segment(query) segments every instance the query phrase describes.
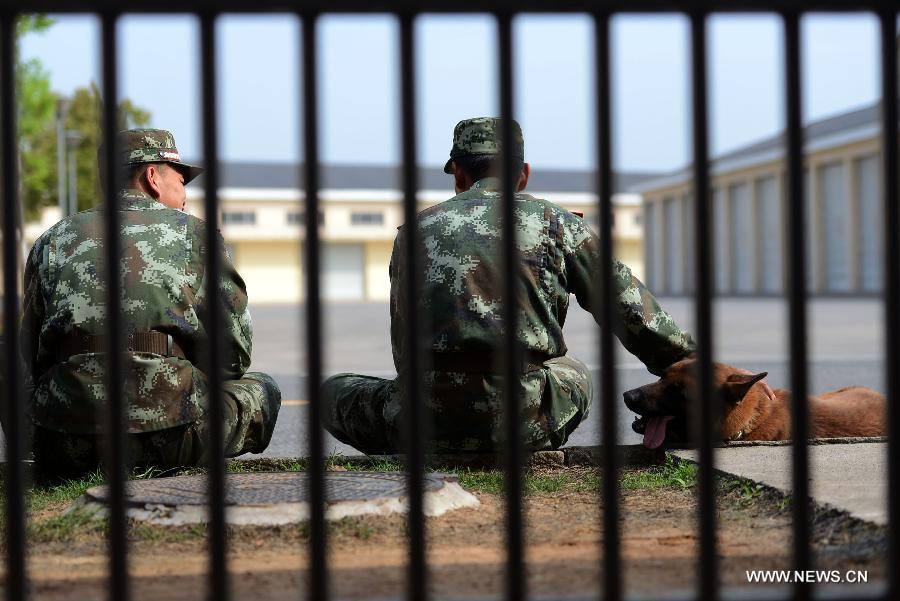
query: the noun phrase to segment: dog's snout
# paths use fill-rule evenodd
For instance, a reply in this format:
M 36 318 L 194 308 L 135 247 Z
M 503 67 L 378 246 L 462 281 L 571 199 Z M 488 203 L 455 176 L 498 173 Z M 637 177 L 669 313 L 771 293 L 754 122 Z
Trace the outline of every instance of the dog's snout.
M 624 396 L 624 401 L 627 407 L 633 411 L 636 411 L 638 405 L 642 400 L 644 396 L 642 391 L 639 389 L 633 389 L 625 392 L 623 396 Z

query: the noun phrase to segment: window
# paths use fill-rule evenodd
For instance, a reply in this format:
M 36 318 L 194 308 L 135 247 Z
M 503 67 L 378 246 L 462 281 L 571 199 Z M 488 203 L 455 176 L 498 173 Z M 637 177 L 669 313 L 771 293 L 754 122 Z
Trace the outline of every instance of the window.
M 222 217 L 222 225 L 252 225 L 256 223 L 256 216 L 254 212 L 248 211 L 246 212 L 223 212 Z
M 384 221 L 383 213 L 379 212 L 353 212 L 351 215 L 351 225 L 382 225 Z
M 301 211 L 295 211 L 287 213 L 287 223 L 290 225 L 297 225 L 302 226 L 305 222 L 305 212 Z M 323 211 L 318 211 L 318 224 L 323 225 L 325 220 Z

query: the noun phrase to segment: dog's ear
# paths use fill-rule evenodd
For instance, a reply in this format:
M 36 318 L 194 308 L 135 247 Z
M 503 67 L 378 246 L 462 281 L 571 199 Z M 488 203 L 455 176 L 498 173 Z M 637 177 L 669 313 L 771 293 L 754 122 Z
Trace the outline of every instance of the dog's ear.
M 725 399 L 733 403 L 739 403 L 755 383 L 765 378 L 769 374 L 766 372 L 762 372 L 757 374 L 732 374 L 728 376 L 722 388 L 722 393 Z

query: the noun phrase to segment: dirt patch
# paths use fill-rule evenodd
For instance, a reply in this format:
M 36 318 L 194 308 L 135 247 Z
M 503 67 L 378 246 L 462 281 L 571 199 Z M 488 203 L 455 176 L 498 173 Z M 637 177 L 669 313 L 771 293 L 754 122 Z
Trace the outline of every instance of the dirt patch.
M 526 501 L 527 589 L 534 596 L 596 595 L 601 585 L 603 535 L 597 473 L 589 468 L 545 468 L 529 483 Z M 691 486 L 648 484 L 639 471 L 632 471 L 632 485 L 622 492 L 621 525 L 624 585 L 628 593 L 657 594 L 674 590 L 693 590 L 697 576 L 696 500 Z M 488 484 L 475 492 L 482 506 L 427 519 L 430 588 L 437 595 L 495 595 L 504 589 L 504 501 Z M 719 498 L 719 551 L 722 580 L 725 585 L 747 586 L 746 570 L 790 569 L 790 502 L 775 492 L 733 480 L 721 486 Z M 341 520 L 329 526 L 329 563 L 332 595 L 342 598 L 401 598 L 405 593 L 407 556 L 404 516 L 371 516 Z M 276 527 L 231 527 L 229 560 L 235 599 L 296 599 L 306 596 L 308 531 L 304 525 Z M 204 526 L 169 528 L 132 524 L 131 567 L 135 599 L 197 600 L 206 598 L 206 547 Z M 63 538 L 37 528 L 32 534 L 29 567 L 36 599 L 106 599 L 106 546 L 102 527 L 78 527 Z M 818 570 L 868 570 L 869 583 L 884 579 L 883 531 L 832 512 L 819 511 L 814 518 Z M 45 524 L 60 513 L 62 507 L 54 504 L 33 517 L 33 525 Z

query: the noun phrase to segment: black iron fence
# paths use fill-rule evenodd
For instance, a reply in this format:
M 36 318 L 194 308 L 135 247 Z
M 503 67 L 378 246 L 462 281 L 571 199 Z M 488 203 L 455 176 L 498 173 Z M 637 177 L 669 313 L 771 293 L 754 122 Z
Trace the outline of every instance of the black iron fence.
M 612 299 L 612 248 L 610 76 L 610 17 L 621 12 L 679 12 L 690 17 L 693 106 L 693 187 L 696 200 L 696 330 L 700 375 L 699 502 L 700 564 L 698 598 L 715 601 L 719 596 L 713 454 L 711 231 L 708 156 L 707 19 L 712 12 L 763 11 L 779 14 L 784 24 L 788 199 L 790 349 L 793 432 L 793 496 L 800 500 L 808 498 L 806 298 L 804 264 L 803 150 L 801 108 L 800 17 L 807 11 L 871 11 L 881 23 L 882 138 L 885 251 L 886 375 L 889 416 L 889 539 L 887 600 L 900 600 L 900 451 L 897 447 L 900 430 L 900 315 L 900 256 L 898 200 L 896 2 L 885 0 L 718 0 L 686 2 L 675 0 L 609 0 L 605 2 L 529 0 L 493 2 L 499 42 L 500 98 L 504 148 L 513 146 L 509 117 L 513 115 L 512 17 L 520 12 L 579 12 L 593 15 L 596 27 L 598 195 L 602 247 L 600 269 L 603 298 Z M 404 213 L 406 223 L 414 222 L 416 211 L 414 17 L 423 12 L 486 12 L 483 1 L 423 1 L 309 0 L 297 4 L 278 0 L 157 0 L 0 0 L 0 181 L 3 211 L 4 328 L 8 349 L 15 349 L 18 336 L 20 258 L 16 244 L 17 184 L 14 25 L 19 12 L 92 12 L 102 20 L 103 125 L 107 164 L 116 164 L 117 57 L 116 24 L 123 11 L 192 13 L 200 18 L 206 215 L 218 215 L 217 81 L 215 76 L 217 16 L 226 12 L 289 11 L 302 19 L 303 138 L 305 142 L 307 301 L 306 323 L 309 377 L 310 599 L 328 599 L 326 549 L 323 434 L 319 422 L 318 384 L 322 378 L 320 250 L 316 218 L 319 204 L 316 47 L 316 19 L 321 13 L 391 11 L 400 22 Z M 8 411 L 6 493 L 6 590 L 9 601 L 27 600 L 25 508 L 22 372 L 14 352 L 5 353 L 3 368 Z M 612 334 L 612 302 L 602 308 L 600 336 L 604 480 L 603 489 L 603 599 L 622 599 L 617 460 L 617 406 Z M 513 601 L 525 599 L 522 504 L 523 453 L 518 416 L 515 328 L 508 327 L 502 344 L 507 404 L 506 491 L 506 596 Z M 109 518 L 110 600 L 125 601 L 130 598 L 126 528 L 122 356 L 110 352 L 107 384 L 109 393 L 107 460 L 111 493 Z M 409 566 L 408 597 L 415 600 L 427 598 L 422 476 L 424 468 L 423 412 L 414 402 L 408 409 Z M 228 600 L 224 498 L 226 465 L 220 456 L 209 464 L 210 536 L 210 598 Z M 210 379 L 209 404 L 212 448 L 222 448 L 220 328 L 210 327 L 210 355 L 204 368 Z M 799 571 L 811 567 L 810 530 L 806 503 L 795 502 L 793 519 L 794 563 Z M 120 278 L 107 277 L 108 336 L 123 349 Z M 119 265 L 121 246 L 117 211 L 106 211 L 106 265 Z M 512 202 L 504 202 L 502 259 L 508 266 L 517 263 Z M 417 399 L 422 388 L 420 352 L 409 352 L 408 397 Z M 513 198 L 513 157 L 505 155 L 503 191 L 505 199 Z M 419 315 L 409 315 L 406 339 L 410 349 L 422 348 L 417 334 Z M 221 267 L 218 252 L 208 252 L 208 282 L 217 282 Z M 405 248 L 410 265 L 416 262 L 417 232 L 412 228 Z M 117 189 L 118 170 L 107 169 L 105 187 L 110 195 Z M 514 270 L 506 269 L 505 298 L 514 298 Z M 409 308 L 417 313 L 415 276 L 408 281 Z M 214 221 L 209 220 L 206 242 L 211 250 L 218 245 Z M 798 581 L 792 598 L 810 599 L 809 585 Z M 504 303 L 504 320 L 513 324 L 517 318 L 514 303 Z M 212 301 L 212 323 L 222 323 L 221 307 Z

